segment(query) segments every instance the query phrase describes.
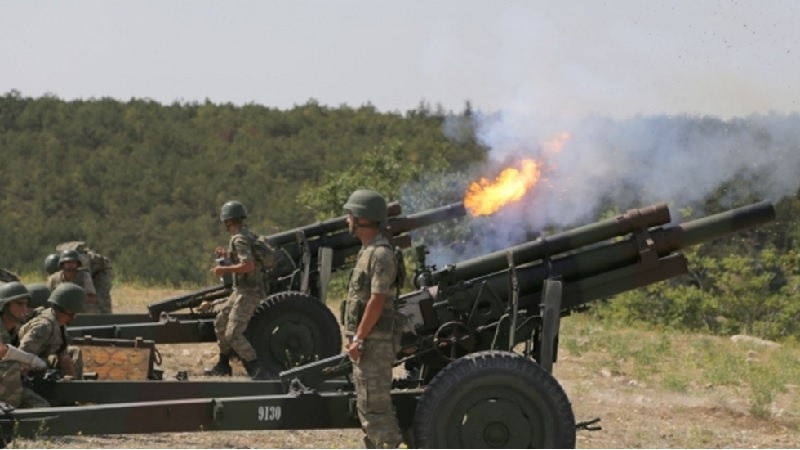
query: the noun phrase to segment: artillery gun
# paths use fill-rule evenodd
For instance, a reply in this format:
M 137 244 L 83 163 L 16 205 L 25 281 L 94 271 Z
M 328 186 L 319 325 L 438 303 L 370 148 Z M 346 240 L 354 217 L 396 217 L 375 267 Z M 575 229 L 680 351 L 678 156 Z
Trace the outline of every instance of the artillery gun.
M 576 423 L 571 403 L 551 371 L 556 357 L 560 318 L 598 300 L 687 273 L 687 260 L 679 251 L 691 246 L 775 220 L 775 210 L 771 203 L 758 203 L 674 226 L 664 204 L 627 212 L 623 215 L 435 270 L 420 270 L 417 290 L 400 296 L 398 310 L 409 320 L 409 329 L 400 345 L 396 363 L 413 362 L 419 370 L 416 378 L 398 381 L 392 395 L 401 428 L 407 431 L 416 446 L 462 448 L 574 448 L 577 428 L 588 428 L 586 423 Z M 59 381 L 50 386 L 47 399 L 61 404 L 90 403 L 94 405 L 9 411 L 0 420 L 7 430 L 22 436 L 232 430 L 286 430 L 360 427 L 353 405 L 355 395 L 347 377 L 350 362 L 345 355 L 338 355 L 282 372 L 279 380 L 238 382 L 176 381 L 124 382 Z
M 341 334 L 335 317 L 325 303 L 327 295 L 326 288 L 332 273 L 348 268 L 351 258 L 362 248 L 359 239 L 349 233 L 345 216 L 336 218 L 263 237 L 274 250 L 275 266 L 265 275 L 270 295 L 263 300 L 250 321 L 246 333 L 266 371 L 275 377 L 283 369 L 293 367 L 316 358 L 332 356 L 342 351 Z M 105 340 L 141 340 L 164 344 L 215 342 L 216 337 L 213 326 L 214 313 L 205 313 L 193 310 L 205 301 L 212 302 L 227 298 L 231 292 L 230 286 L 224 283 L 149 304 L 148 313 L 134 314 L 80 314 L 66 331 L 72 339 L 92 336 L 94 344 Z M 399 202 L 388 204 L 388 218 L 384 232 L 398 251 L 411 246 L 410 231 L 467 215 L 463 203 L 456 203 L 404 216 Z

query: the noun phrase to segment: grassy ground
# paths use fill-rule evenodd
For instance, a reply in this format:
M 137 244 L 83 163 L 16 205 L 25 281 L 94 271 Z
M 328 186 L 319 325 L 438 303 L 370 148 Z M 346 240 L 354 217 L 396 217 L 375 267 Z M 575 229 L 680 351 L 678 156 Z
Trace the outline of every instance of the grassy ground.
M 553 372 L 569 395 L 578 421 L 600 416 L 603 430 L 595 432 L 578 431 L 578 448 L 796 448 L 800 440 L 800 347 L 788 344 L 777 346 L 734 341 L 725 337 L 615 327 L 594 322 L 586 315 L 577 315 L 563 319 L 558 361 Z M 328 430 L 327 431 L 191 433 L 111 436 L 82 436 L 14 442 L 18 448 L 46 447 L 75 448 L 99 447 L 204 448 L 348 448 L 360 446 L 360 430 Z M 214 344 L 162 346 L 166 372 L 189 367 L 192 377 L 198 377 L 203 366 L 212 363 L 216 353 Z M 179 290 L 124 286 L 114 289 L 115 312 L 144 312 L 146 304 L 183 292 Z M 236 375 L 244 375 L 238 366 Z

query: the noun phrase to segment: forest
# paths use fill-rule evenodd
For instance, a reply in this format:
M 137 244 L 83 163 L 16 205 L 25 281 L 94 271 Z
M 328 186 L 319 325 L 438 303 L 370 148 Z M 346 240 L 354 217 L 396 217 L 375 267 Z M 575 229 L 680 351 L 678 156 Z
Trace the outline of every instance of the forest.
M 772 339 L 800 339 L 800 275 L 798 253 L 800 199 L 800 115 L 766 115 L 729 119 L 683 116 L 637 117 L 621 120 L 593 116 L 575 125 L 555 151 L 546 132 L 538 139 L 518 129 L 519 140 L 510 139 L 515 130 L 508 116 L 473 111 L 468 101 L 461 112 L 446 111 L 423 102 L 413 111 L 380 112 L 370 105 L 329 107 L 312 100 L 284 111 L 255 104 L 174 103 L 167 105 L 145 99 L 116 100 L 107 98 L 65 101 L 51 95 L 33 99 L 13 90 L 0 96 L 0 207 L 0 266 L 18 273 L 42 273 L 42 261 L 61 241 L 82 240 L 112 260 L 117 282 L 133 282 L 156 286 L 203 286 L 214 283 L 209 274 L 214 246 L 224 245 L 229 238 L 219 221 L 219 207 L 230 198 L 242 201 L 249 210 L 248 226 L 259 234 L 268 234 L 343 215 L 341 206 L 353 189 L 372 188 L 401 203 L 404 215 L 462 200 L 468 185 L 481 177 L 490 178 L 521 157 L 550 158 L 550 165 L 543 166 L 541 187 L 504 213 L 416 231 L 414 240 L 430 246 L 436 263 L 450 263 L 658 201 L 668 201 L 673 214 L 685 220 L 765 199 L 775 202 L 779 219 L 772 224 L 688 250 L 691 274 L 626 294 L 592 308 L 592 314 L 611 320 L 725 334 L 744 332 Z

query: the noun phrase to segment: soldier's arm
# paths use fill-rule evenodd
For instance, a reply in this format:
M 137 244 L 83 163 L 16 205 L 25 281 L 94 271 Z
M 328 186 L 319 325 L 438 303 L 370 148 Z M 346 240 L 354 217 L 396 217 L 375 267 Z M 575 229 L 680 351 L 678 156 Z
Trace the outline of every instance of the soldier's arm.
M 247 239 L 241 236 L 237 236 L 232 242 L 233 249 L 234 249 L 238 256 L 239 262 L 228 266 L 216 266 L 213 270 L 216 276 L 226 273 L 248 273 L 255 270 L 254 258 L 250 244 Z
M 24 351 L 38 355 L 44 350 L 53 332 L 49 323 L 44 320 L 34 320 L 28 324 L 20 338 L 19 348 Z
M 57 355 L 58 359 L 58 366 L 64 375 L 74 377 L 75 374 L 74 363 L 71 357 L 68 352 L 64 351 Z
M 394 291 L 393 285 L 396 277 L 396 266 L 394 256 L 392 252 L 384 247 L 379 247 L 372 255 L 371 267 L 372 271 L 370 281 L 370 290 L 371 294 L 356 332 L 356 339 L 365 339 L 371 332 L 380 317 L 387 299 Z

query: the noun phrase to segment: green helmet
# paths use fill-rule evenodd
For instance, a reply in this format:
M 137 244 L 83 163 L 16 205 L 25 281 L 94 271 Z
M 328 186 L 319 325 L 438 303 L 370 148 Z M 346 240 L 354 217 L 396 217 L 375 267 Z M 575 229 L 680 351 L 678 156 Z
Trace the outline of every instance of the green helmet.
M 14 282 L 10 282 L 0 285 L 0 310 L 4 309 L 7 303 L 21 299 L 26 299 L 30 302 L 31 295 L 25 286 L 20 282 L 16 281 Z
M 69 312 L 76 313 L 84 312 L 87 295 L 85 290 L 76 284 L 68 282 L 65 282 L 58 285 L 52 292 L 48 300 L 48 302 L 59 307 L 64 310 Z
M 376 222 L 381 222 L 387 219 L 387 203 L 383 196 L 376 192 L 371 190 L 357 190 L 352 193 L 344 207 L 344 209 L 352 213 L 355 217 L 367 219 Z
M 34 283 L 26 286 L 26 287 L 30 294 L 31 298 L 29 302 L 29 307 L 34 308 L 46 306 L 51 293 L 50 289 L 43 283 Z
M 236 218 L 247 218 L 247 212 L 245 207 L 240 201 L 231 200 L 222 205 L 221 210 L 220 217 L 220 221 L 223 222 L 226 220 Z
M 45 258 L 43 267 L 46 273 L 50 275 L 58 271 L 60 266 L 59 262 L 60 260 L 60 255 L 57 253 L 52 253 Z
M 79 253 L 75 250 L 65 250 L 60 254 L 59 261 L 59 266 L 63 265 L 63 263 L 70 261 L 77 261 L 79 268 L 82 264 L 81 259 Z

